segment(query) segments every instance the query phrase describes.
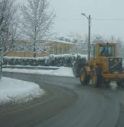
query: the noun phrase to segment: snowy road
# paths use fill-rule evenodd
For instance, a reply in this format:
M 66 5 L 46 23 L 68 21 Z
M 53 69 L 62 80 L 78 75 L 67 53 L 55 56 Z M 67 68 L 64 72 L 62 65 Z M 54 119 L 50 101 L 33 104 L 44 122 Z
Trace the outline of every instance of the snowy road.
M 0 117 L 0 126 L 4 127 L 58 127 L 123 127 L 124 125 L 124 105 L 123 107 L 124 101 L 123 102 L 124 97 L 123 90 L 113 90 L 115 91 L 108 89 L 96 89 L 88 87 L 81 87 L 79 81 L 73 78 L 50 76 L 39 75 L 31 74 L 23 74 L 9 73 L 5 75 L 7 76 L 16 77 L 16 78 L 25 80 L 29 81 L 33 81 L 37 83 L 46 89 L 49 93 L 42 101 L 48 100 L 47 103 L 41 103 L 41 100 L 36 101 L 36 103 L 32 105 L 32 108 L 26 108 L 23 104 L 24 110 L 19 112 L 17 107 L 17 111 L 14 115 L 13 113 L 6 116 L 6 115 Z M 9 121 L 9 126 L 5 122 L 5 121 Z M 15 122 L 11 121 L 13 120 L 17 121 Z

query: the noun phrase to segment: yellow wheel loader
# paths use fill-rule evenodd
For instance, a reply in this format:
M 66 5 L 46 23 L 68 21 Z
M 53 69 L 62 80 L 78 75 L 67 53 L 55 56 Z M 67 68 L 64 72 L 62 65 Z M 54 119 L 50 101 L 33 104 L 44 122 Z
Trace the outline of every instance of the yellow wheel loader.
M 80 76 L 79 74 L 81 84 L 86 85 L 90 83 L 95 87 L 96 87 L 102 84 L 103 85 L 107 85 L 112 81 L 117 81 L 115 82 L 119 85 L 123 85 L 124 77 L 124 73 L 122 65 L 122 58 L 118 57 L 117 54 L 117 44 L 115 43 L 96 43 L 93 47 L 93 57 L 90 58 L 90 60 L 87 60 L 86 64 L 81 67 L 83 68 L 80 68 Z

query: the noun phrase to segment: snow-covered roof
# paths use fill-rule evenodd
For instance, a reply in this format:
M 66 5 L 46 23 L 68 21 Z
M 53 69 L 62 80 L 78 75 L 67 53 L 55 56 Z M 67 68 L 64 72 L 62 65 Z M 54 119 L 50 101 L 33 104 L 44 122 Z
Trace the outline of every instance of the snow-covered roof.
M 50 40 L 51 39 L 47 40 L 46 39 L 46 43 L 50 43 L 51 42 L 56 43 L 60 43 L 69 44 L 73 45 L 75 43 L 64 41 L 56 39 Z

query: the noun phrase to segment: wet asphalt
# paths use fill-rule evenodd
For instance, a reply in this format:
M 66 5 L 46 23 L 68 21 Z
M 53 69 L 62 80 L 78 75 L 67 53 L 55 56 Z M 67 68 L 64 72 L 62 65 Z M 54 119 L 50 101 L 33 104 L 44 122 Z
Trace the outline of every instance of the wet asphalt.
M 4 76 L 20 79 L 22 80 L 34 82 L 38 84 L 43 88 L 45 89 L 46 93 L 44 96 L 31 102 L 24 104 L 11 104 L 0 107 L 0 127 L 124 127 L 124 93 L 124 89 L 116 88 L 118 89 L 113 90 L 109 88 L 93 88 L 89 86 L 81 86 L 79 80 L 75 78 L 54 76 L 29 74 L 9 73 L 4 72 Z

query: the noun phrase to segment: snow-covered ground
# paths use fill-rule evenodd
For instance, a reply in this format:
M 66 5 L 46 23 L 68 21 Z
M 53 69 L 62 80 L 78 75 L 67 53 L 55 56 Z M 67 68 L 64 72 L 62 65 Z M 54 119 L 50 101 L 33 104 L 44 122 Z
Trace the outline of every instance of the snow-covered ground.
M 51 70 L 45 70 L 39 69 L 40 70 L 35 69 L 37 70 L 32 69 L 34 70 L 28 69 L 18 69 L 14 68 L 12 69 L 8 68 L 4 68 L 3 71 L 8 72 L 14 72 L 25 73 L 40 74 L 45 74 L 52 75 L 61 76 L 74 77 L 73 73 L 72 68 L 68 67 L 59 67 L 59 68 L 55 70 L 49 69 Z
M 33 99 L 34 98 L 38 97 L 44 94 L 45 93 L 43 89 L 40 88 L 37 84 L 30 82 L 23 81 L 9 78 L 2 77 L 2 79 L 0 81 L 0 106 L 1 104 L 10 103 L 17 103 L 26 102 Z
M 8 78 L 2 77 L 2 79 L 0 81 L 0 104 L 11 103 L 11 102 L 14 103 L 26 102 L 42 95 L 45 93 L 43 89 L 40 88 L 37 84 L 30 82 L 24 81 Z M 4 68 L 3 71 L 8 72 L 13 72 L 24 73 L 41 74 L 46 74 L 59 76 L 63 76 L 72 77 L 74 76 L 71 68 L 67 67 L 59 67 L 58 69 L 54 70 L 43 70 L 41 69 L 37 70 L 39 69 L 34 70 L 33 68 L 33 70 L 29 69 L 16 69 Z

